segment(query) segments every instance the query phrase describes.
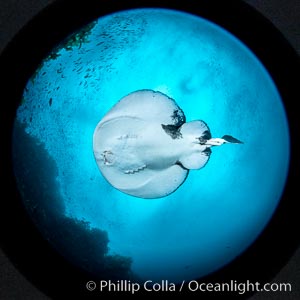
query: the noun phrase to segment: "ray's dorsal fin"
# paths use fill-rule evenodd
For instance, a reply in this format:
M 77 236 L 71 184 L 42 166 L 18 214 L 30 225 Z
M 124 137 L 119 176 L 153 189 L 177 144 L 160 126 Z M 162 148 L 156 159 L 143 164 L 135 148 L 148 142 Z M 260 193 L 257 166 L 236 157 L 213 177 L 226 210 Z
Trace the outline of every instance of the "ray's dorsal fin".
M 184 123 L 181 127 L 181 132 L 183 135 L 191 135 L 196 136 L 194 137 L 198 139 L 201 138 L 207 140 L 211 138 L 211 134 L 209 128 L 205 122 L 201 120 L 195 120 L 197 121 L 193 121 L 186 123 Z

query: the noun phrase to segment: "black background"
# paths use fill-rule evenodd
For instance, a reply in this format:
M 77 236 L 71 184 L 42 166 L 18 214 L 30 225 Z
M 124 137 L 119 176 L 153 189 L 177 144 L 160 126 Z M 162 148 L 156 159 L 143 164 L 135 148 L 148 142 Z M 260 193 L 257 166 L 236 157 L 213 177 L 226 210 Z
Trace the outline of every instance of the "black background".
M 288 0 L 284 1 L 280 0 L 256 0 L 246 0 L 246 2 L 253 6 L 272 22 L 284 35 L 297 52 L 300 53 L 300 9 L 298 0 Z M 0 0 L 0 53 L 7 44 L 21 28 L 39 12 L 48 5 L 54 1 L 52 0 Z M 26 279 L 8 259 L 2 251 L 0 251 L 0 300 L 11 299 L 49 299 Z M 273 281 L 278 283 L 283 282 L 290 282 L 293 287 L 292 293 L 260 293 L 251 297 L 252 300 L 269 299 L 293 299 L 300 299 L 300 250 L 298 250 L 288 263 L 277 275 Z M 295 227 L 295 234 L 299 234 L 299 229 Z M 55 274 L 52 281 L 55 286 Z M 280 249 L 274 249 L 274 251 L 280 251 Z

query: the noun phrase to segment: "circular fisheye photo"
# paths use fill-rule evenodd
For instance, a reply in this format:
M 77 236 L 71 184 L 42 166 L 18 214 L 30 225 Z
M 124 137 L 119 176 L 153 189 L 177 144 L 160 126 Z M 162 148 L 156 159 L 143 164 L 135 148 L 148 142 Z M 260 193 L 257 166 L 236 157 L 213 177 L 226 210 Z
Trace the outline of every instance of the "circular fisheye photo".
M 125 279 L 143 282 L 150 279 L 154 282 L 168 280 L 174 283 L 201 278 L 226 266 L 253 244 L 271 219 L 280 201 L 287 178 L 290 156 L 290 136 L 287 118 L 280 94 L 267 69 L 249 48 L 233 35 L 218 25 L 196 15 L 172 9 L 152 8 L 141 8 L 120 11 L 103 16 L 86 25 L 63 40 L 44 58 L 24 88 L 14 122 L 12 146 L 13 168 L 22 201 L 30 217 L 46 240 L 71 263 L 95 276 L 116 280 Z

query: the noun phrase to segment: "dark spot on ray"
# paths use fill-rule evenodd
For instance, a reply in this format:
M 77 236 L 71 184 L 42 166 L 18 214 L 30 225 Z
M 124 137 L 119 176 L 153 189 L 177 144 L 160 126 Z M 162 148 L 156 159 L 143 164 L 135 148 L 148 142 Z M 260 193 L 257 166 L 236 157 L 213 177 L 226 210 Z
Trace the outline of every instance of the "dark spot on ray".
M 211 134 L 209 130 L 207 130 L 203 132 L 202 137 L 202 138 L 207 140 L 211 139 Z
M 197 138 L 199 141 L 200 145 L 205 145 L 208 139 L 209 140 L 211 138 L 211 134 L 209 130 L 207 130 L 203 132 L 202 136 Z
M 172 116 L 171 114 L 171 118 L 174 122 L 174 125 L 179 126 L 181 126 L 184 122 L 185 124 L 186 120 L 185 116 L 183 112 L 179 107 L 178 109 L 174 110 Z
M 52 102 L 53 101 L 51 97 L 49 100 L 49 105 L 51 108 Z
M 208 146 L 206 149 L 202 151 L 206 156 L 210 156 L 212 152 L 210 148 Z
M 177 139 L 182 138 L 182 135 L 180 131 L 180 126 L 172 125 L 167 125 L 161 124 L 162 127 L 167 134 L 171 136 L 172 139 Z
M 199 144 L 201 145 L 205 145 L 207 141 L 207 139 L 205 139 L 202 137 L 197 137 L 199 138 L 195 138 L 199 140 Z

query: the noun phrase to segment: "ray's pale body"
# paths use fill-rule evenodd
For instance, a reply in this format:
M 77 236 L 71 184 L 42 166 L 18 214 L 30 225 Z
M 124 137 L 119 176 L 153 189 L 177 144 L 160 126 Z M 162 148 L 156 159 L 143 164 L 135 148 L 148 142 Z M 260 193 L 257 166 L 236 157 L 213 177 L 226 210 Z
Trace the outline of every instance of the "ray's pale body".
M 186 123 L 185 116 L 174 100 L 161 93 L 150 90 L 142 90 L 130 94 L 123 98 L 106 114 L 96 127 L 93 138 L 93 148 L 96 161 L 101 172 L 108 182 L 121 191 L 130 195 L 143 198 L 158 198 L 163 197 L 175 191 L 185 180 L 190 169 L 199 169 L 205 166 L 211 154 L 210 147 L 222 144 L 226 142 L 239 143 L 241 142 L 229 136 L 212 139 L 208 126 L 202 121 L 194 121 Z

